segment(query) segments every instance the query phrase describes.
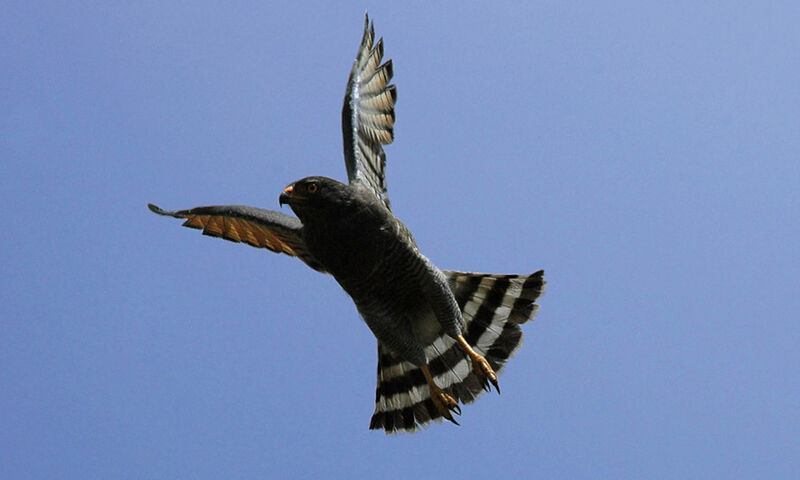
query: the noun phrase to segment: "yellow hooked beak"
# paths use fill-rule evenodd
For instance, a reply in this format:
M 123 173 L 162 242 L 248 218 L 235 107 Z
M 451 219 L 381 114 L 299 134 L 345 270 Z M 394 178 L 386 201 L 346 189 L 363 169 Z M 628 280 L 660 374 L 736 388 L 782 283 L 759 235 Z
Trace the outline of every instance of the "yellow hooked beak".
M 292 197 L 292 195 L 294 191 L 294 187 L 293 185 L 289 185 L 284 189 L 283 193 L 280 194 L 279 199 L 279 205 L 288 204 L 289 204 Z

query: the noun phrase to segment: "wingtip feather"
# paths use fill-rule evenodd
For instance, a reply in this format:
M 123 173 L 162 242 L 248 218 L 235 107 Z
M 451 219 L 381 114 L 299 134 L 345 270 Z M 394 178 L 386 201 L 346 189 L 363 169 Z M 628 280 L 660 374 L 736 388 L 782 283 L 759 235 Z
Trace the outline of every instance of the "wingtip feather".
M 150 210 L 154 213 L 161 215 L 168 215 L 165 211 L 156 205 L 151 203 L 146 204 Z
M 374 22 L 370 20 L 368 12 L 365 12 L 365 16 L 364 33 L 363 38 L 365 39 L 369 36 L 370 40 L 369 43 L 371 44 L 374 37 Z

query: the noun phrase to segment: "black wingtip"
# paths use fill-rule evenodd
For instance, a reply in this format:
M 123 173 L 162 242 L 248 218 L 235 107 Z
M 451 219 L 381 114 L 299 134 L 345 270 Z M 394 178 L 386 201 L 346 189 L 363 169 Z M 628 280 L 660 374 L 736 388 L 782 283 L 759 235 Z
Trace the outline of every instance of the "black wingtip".
M 151 203 L 148 203 L 148 208 L 153 212 L 160 215 L 167 215 L 167 214 L 164 210 L 157 206 Z

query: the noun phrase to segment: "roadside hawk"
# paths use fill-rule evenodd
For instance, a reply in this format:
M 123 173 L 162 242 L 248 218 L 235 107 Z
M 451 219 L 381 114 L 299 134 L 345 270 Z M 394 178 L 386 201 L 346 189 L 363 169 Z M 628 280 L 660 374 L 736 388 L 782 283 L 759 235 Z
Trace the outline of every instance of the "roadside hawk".
M 456 423 L 452 413 L 461 414 L 459 403 L 470 403 L 492 385 L 499 391 L 497 374 L 522 343 L 521 324 L 533 318 L 539 307 L 534 303 L 544 289 L 543 270 L 529 275 L 499 275 L 440 270 L 420 252 L 409 229 L 391 213 L 385 178 L 385 154 L 382 146 L 392 142 L 395 118 L 396 86 L 389 84 L 393 74 L 391 59 L 383 63 L 383 40 L 374 41 L 374 29 L 367 16 L 361 43 L 347 83 L 342 112 L 343 143 L 348 185 L 326 177 L 311 176 L 292 183 L 279 195 L 279 204 L 288 204 L 297 218 L 274 211 L 244 206 L 211 206 L 166 212 L 153 204 L 147 205 L 154 213 L 185 219 L 184 226 L 199 229 L 205 234 L 297 257 L 316 271 L 331 274 L 352 298 L 361 316 L 378 340 L 376 407 L 369 428 L 391 432 L 412 431 L 444 418 Z

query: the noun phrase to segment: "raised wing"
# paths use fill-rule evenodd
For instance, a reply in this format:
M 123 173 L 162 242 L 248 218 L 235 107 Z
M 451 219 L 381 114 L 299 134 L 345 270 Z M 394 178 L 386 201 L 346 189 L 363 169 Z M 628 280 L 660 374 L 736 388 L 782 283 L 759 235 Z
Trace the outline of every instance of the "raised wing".
M 201 229 L 203 234 L 236 242 L 241 242 L 259 248 L 265 248 L 272 251 L 298 257 L 314 270 L 325 272 L 324 267 L 315 260 L 308 252 L 301 236 L 302 223 L 298 219 L 279 212 L 245 206 L 205 206 L 186 210 L 166 211 L 153 204 L 148 204 L 149 209 L 156 214 L 186 219 L 182 225 L 190 228 Z
M 383 56 L 383 42 L 380 38 L 373 47 L 374 29 L 367 14 L 362 40 L 348 80 L 342 111 L 342 121 L 344 154 L 349 183 L 353 185 L 358 184 L 369 189 L 389 207 L 385 177 L 385 154 L 381 145 L 391 144 L 394 137 L 393 128 L 395 120 L 394 106 L 397 98 L 396 87 L 389 84 L 393 74 L 391 59 L 381 64 Z

